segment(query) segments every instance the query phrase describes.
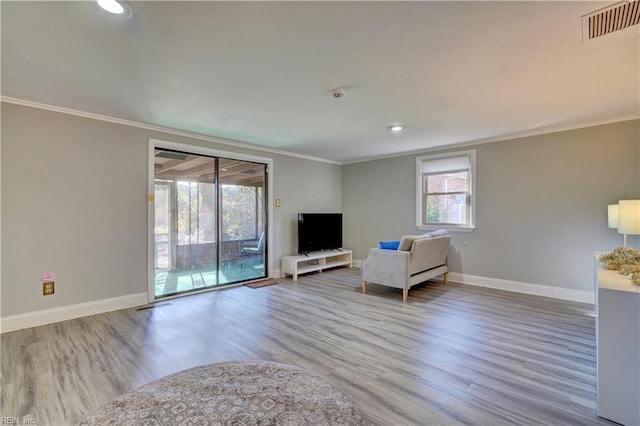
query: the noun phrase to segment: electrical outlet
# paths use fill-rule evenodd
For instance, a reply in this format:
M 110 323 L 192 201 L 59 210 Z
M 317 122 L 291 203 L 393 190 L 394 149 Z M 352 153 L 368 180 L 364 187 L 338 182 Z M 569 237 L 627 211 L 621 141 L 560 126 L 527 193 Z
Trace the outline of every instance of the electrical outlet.
M 43 282 L 43 295 L 50 295 L 54 294 L 55 290 L 54 283 L 53 281 L 49 282 Z

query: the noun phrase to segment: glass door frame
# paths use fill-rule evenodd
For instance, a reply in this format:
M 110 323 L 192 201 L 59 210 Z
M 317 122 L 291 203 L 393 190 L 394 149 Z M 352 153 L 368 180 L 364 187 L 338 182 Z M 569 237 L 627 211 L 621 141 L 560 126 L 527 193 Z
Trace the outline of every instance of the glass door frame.
M 148 303 L 156 302 L 155 289 L 155 207 L 155 177 L 154 158 L 156 149 L 165 149 L 213 157 L 218 157 L 264 164 L 267 170 L 266 183 L 266 200 L 265 204 L 266 224 L 266 245 L 264 253 L 267 277 L 274 278 L 274 271 L 270 255 L 273 251 L 273 215 L 271 209 L 273 205 L 273 158 L 261 157 L 233 152 L 161 140 L 150 138 L 148 154 L 148 190 L 147 194 L 148 208 L 148 283 Z M 208 288 L 202 291 L 211 291 L 215 288 Z M 194 294 L 193 291 L 186 294 Z
M 158 268 L 157 261 L 158 263 L 158 254 L 157 252 L 159 243 L 156 238 L 155 229 L 154 230 L 154 250 L 153 254 L 154 258 L 154 271 L 167 271 L 171 269 L 173 262 L 173 255 L 174 255 L 172 247 L 173 243 L 173 227 L 171 213 L 172 210 L 171 205 L 171 200 L 173 196 L 174 186 L 167 182 L 159 183 L 155 182 L 154 187 L 154 196 L 157 191 L 157 187 L 160 186 L 166 187 L 169 195 L 168 196 L 167 220 L 168 224 L 167 237 L 167 241 L 162 243 L 167 245 L 167 250 L 168 264 L 167 268 Z M 154 215 L 155 213 L 155 203 L 154 205 Z M 158 200 L 154 199 L 154 203 Z M 154 224 L 155 222 L 155 216 L 154 218 Z

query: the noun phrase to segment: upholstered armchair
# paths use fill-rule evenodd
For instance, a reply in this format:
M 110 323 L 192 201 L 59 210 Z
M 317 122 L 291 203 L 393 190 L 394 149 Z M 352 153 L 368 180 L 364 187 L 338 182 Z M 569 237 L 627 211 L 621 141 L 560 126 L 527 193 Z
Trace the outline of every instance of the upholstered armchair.
M 390 250 L 371 248 L 367 258 L 362 264 L 361 268 L 362 278 L 362 292 L 367 293 L 367 284 L 377 284 L 403 289 L 403 303 L 407 302 L 409 288 L 414 285 L 436 277 L 442 275 L 445 283 L 447 282 L 448 266 L 447 262 L 451 235 L 432 236 L 428 234 L 417 236 L 407 236 L 403 237 L 397 250 Z

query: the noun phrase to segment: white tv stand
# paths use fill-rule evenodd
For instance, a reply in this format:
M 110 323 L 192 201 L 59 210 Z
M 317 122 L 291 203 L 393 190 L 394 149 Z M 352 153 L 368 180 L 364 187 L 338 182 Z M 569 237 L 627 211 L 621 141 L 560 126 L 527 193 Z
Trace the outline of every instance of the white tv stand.
M 345 266 L 352 267 L 352 251 L 344 249 L 342 250 L 331 250 L 311 252 L 306 255 L 300 255 L 284 256 L 281 261 L 282 279 L 288 275 L 292 275 L 294 281 L 297 281 L 298 275 L 311 272 L 320 271 L 334 267 Z

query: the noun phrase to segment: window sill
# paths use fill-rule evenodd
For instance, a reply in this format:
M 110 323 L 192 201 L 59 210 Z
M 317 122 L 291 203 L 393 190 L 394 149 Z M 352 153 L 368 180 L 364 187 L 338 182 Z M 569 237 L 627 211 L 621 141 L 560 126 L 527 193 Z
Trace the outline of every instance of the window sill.
M 468 226 L 434 225 L 417 225 L 416 228 L 422 231 L 434 231 L 440 229 L 444 229 L 448 232 L 471 232 L 475 231 L 475 226 Z

